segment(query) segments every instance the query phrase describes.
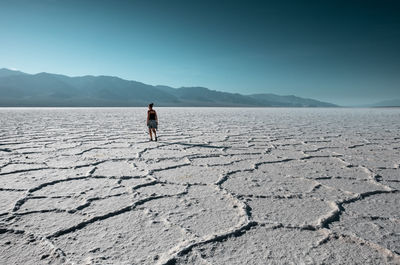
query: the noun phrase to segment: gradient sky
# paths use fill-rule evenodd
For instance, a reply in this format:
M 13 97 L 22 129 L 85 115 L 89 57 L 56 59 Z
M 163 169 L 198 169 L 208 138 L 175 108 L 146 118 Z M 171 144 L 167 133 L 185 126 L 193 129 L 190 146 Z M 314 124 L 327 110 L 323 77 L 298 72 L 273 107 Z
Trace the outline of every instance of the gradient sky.
M 262 93 L 290 94 L 318 99 L 344 105 L 353 105 L 376 102 L 400 97 L 400 1 L 395 0 L 297 1 L 205 1 L 177 1 L 79 0 L 0 0 L 0 67 L 17 69 L 28 73 L 49 72 L 74 76 L 89 75 L 113 75 L 154 85 L 161 84 L 175 87 L 188 86 L 203 86 L 211 89 L 245 94 Z

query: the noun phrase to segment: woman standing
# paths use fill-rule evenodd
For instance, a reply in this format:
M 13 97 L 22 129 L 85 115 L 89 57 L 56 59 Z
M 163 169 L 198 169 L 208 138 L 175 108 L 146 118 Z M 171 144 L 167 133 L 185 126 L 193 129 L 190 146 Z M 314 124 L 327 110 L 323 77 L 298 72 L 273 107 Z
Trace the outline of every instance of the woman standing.
M 153 141 L 152 134 L 153 133 L 154 133 L 155 139 L 155 141 L 157 141 L 157 137 L 156 133 L 158 122 L 157 114 L 155 110 L 153 108 L 154 103 L 150 103 L 148 106 L 149 109 L 147 113 L 147 125 L 149 129 L 150 139 L 150 141 Z

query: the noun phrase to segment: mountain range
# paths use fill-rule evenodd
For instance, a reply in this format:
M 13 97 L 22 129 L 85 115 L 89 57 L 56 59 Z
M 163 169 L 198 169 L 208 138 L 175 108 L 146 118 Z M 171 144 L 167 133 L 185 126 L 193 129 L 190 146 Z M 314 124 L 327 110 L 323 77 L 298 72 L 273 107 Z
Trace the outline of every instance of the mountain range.
M 393 99 L 389 100 L 381 101 L 377 103 L 370 105 L 373 107 L 400 107 L 400 99 Z
M 71 77 L 63 75 L 46 73 L 30 74 L 3 68 L 0 72 L 0 107 L 122 107 L 145 106 L 152 101 L 157 106 L 168 106 L 225 107 L 336 107 L 337 105 L 312 99 L 289 96 L 283 96 L 272 94 L 260 94 L 244 95 L 236 93 L 221 92 L 202 87 L 188 87 L 174 88 L 166 86 L 154 86 L 135 81 L 131 81 L 111 76 L 91 76 Z

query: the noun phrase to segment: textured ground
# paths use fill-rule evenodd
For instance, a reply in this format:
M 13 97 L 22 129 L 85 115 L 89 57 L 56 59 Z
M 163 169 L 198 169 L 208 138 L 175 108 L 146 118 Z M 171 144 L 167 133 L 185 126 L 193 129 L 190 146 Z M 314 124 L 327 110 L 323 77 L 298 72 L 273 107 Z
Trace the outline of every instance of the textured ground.
M 275 264 L 400 264 L 400 109 L 176 109 L 158 108 L 160 142 L 148 142 L 145 125 L 146 109 L 0 109 L 0 264 Z

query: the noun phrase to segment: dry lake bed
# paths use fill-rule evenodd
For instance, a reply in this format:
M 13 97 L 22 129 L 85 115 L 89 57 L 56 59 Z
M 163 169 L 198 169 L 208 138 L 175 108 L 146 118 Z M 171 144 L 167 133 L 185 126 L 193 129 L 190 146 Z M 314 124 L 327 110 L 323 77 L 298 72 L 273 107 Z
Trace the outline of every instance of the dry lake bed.
M 157 108 L 159 119 L 159 142 L 149 142 L 145 122 L 147 108 L 51 109 L 6 109 L 0 109 L 0 264 L 287 264 L 400 264 L 400 109 L 360 109 L 178 108 Z

